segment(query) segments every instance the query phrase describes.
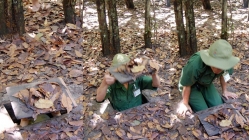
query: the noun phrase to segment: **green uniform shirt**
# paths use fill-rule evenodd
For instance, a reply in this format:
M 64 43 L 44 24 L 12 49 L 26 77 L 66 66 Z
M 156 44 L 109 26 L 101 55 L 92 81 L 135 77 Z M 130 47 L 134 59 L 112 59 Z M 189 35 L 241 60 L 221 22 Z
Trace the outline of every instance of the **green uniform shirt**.
M 127 90 L 122 84 L 117 81 L 112 85 L 108 87 L 107 93 L 105 99 L 107 99 L 108 98 L 114 109 L 118 110 L 119 111 L 125 110 L 130 108 L 138 106 L 142 104 L 142 90 L 147 89 L 151 89 L 155 90 L 158 88 L 152 87 L 152 78 L 148 76 L 142 76 L 138 78 L 137 78 L 135 82 L 130 84 L 129 85 Z M 140 90 L 141 94 L 140 94 L 135 97 L 133 92 L 137 90 Z
M 220 76 L 225 72 L 223 71 L 222 73 L 218 74 L 213 73 L 213 72 L 210 66 L 207 66 L 202 60 L 199 52 L 198 52 L 191 56 L 191 57 L 185 66 L 183 67 L 179 83 L 179 90 L 182 91 L 184 85 L 185 86 L 192 86 L 197 83 L 198 84 L 205 87 L 211 84 L 215 78 L 219 77 Z M 228 69 L 229 74 L 232 74 L 233 70 L 234 69 L 230 69 L 229 71 Z

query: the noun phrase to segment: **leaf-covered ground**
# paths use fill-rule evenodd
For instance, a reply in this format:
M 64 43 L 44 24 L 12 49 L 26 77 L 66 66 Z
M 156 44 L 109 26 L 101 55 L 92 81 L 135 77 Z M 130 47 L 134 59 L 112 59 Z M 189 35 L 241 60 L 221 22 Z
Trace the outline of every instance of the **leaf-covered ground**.
M 1 103 L 1 110 L 0 115 L 2 119 L 0 133 L 0 139 L 21 139 L 21 134 L 23 139 L 81 139 L 84 137 L 83 132 L 83 122 L 82 105 L 83 97 L 81 96 L 83 92 L 83 63 L 82 59 L 83 45 L 83 31 L 81 22 L 78 17 L 76 25 L 72 24 L 64 24 L 64 15 L 61 1 L 42 0 L 40 10 L 36 12 L 32 12 L 31 8 L 32 4 L 27 0 L 23 1 L 25 21 L 25 29 L 26 33 L 22 36 L 14 36 L 10 38 L 4 37 L 0 37 L 0 79 L 1 83 L 0 87 Z M 51 119 L 51 120 L 27 127 L 23 128 L 19 128 L 19 126 L 9 128 L 4 119 L 2 118 L 7 118 L 3 112 L 2 100 L 5 100 L 6 91 L 5 88 L 7 87 L 30 83 L 43 80 L 45 81 L 52 78 L 55 78 L 60 76 L 66 84 L 68 88 L 73 95 L 78 106 L 71 111 L 68 115 L 64 115 L 60 117 Z M 76 12 L 79 18 L 79 10 L 77 7 Z
M 216 136 L 209 136 L 195 114 L 189 115 L 185 118 L 178 117 L 176 113 L 177 104 L 181 99 L 180 93 L 176 90 L 181 70 L 189 57 L 180 58 L 178 54 L 178 49 L 176 29 L 173 6 L 166 8 L 164 1 L 157 1 L 155 5 L 151 9 L 155 8 L 155 12 L 151 12 L 152 16 L 157 18 L 154 21 L 152 39 L 154 44 L 157 44 L 152 48 L 144 48 L 143 36 L 144 30 L 144 1 L 134 1 L 136 10 L 128 10 L 125 5 L 124 1 L 118 1 L 117 9 L 118 13 L 121 48 L 121 52 L 135 56 L 144 55 L 154 58 L 160 63 L 161 67 L 159 73 L 162 85 L 157 92 L 145 91 L 145 94 L 149 96 L 149 103 L 143 105 L 138 107 L 121 112 L 116 112 L 109 108 L 104 112 L 100 108 L 104 108 L 105 103 L 99 104 L 95 104 L 96 89 L 99 85 L 102 79 L 105 69 L 109 67 L 111 62 L 111 58 L 103 57 L 101 53 L 101 46 L 96 7 L 94 1 L 86 1 L 84 11 L 83 31 L 84 37 L 83 46 L 84 44 L 83 55 L 83 71 L 84 101 L 83 105 L 86 109 L 84 111 L 84 129 L 85 139 L 171 139 L 182 139 L 186 140 L 197 139 L 246 139 L 248 136 L 248 119 L 243 124 L 236 126 L 231 126 L 226 132 L 222 132 Z M 249 24 L 247 14 L 249 9 L 242 9 L 240 1 L 231 0 L 228 4 L 228 18 L 233 17 L 229 22 L 229 41 L 232 45 L 234 49 L 234 54 L 241 58 L 241 63 L 236 66 L 228 87 L 228 89 L 240 95 L 238 99 L 227 101 L 233 104 L 238 111 L 246 118 L 248 118 L 248 98 L 247 94 L 248 88 L 248 70 Z M 211 1 L 212 11 L 204 11 L 199 0 L 195 5 L 195 16 L 198 50 L 207 49 L 211 43 L 220 38 L 221 22 L 221 5 L 219 1 Z M 219 90 L 218 81 L 215 81 L 216 85 Z M 236 121 L 240 121 L 237 117 Z

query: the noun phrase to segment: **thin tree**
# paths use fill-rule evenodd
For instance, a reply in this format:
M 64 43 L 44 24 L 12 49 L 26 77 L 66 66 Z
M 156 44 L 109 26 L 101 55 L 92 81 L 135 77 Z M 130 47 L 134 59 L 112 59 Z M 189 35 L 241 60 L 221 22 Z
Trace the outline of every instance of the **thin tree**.
M 227 23 L 227 0 L 222 0 L 222 23 L 221 27 L 222 25 L 221 34 L 221 39 L 223 39 L 227 40 L 228 38 Z
M 151 35 L 152 37 L 151 32 L 151 22 L 150 7 L 151 3 L 150 0 L 146 0 L 145 3 L 145 31 L 144 36 L 145 46 L 146 48 L 150 48 L 151 46 Z
M 171 0 L 166 0 L 166 7 L 170 7 L 171 6 L 170 1 Z
M 120 42 L 119 33 L 118 20 L 116 6 L 116 0 L 108 0 L 108 9 L 109 25 L 109 29 L 110 45 L 111 47 L 110 48 L 111 54 L 115 54 L 120 52 Z
M 63 0 L 63 9 L 65 18 L 65 22 L 68 23 L 76 23 L 76 16 L 75 12 L 76 0 Z
M 126 6 L 128 9 L 134 9 L 135 7 L 133 1 L 134 0 L 125 0 Z
M 110 45 L 109 35 L 106 19 L 106 14 L 105 10 L 106 12 L 105 5 L 105 0 L 96 0 L 97 9 L 98 17 L 99 26 L 101 39 L 102 48 L 102 52 L 104 56 L 105 56 L 109 55 L 111 51 L 109 50 L 111 50 Z
M 202 0 L 203 8 L 206 10 L 211 10 L 211 7 L 210 0 Z
M 186 29 L 186 43 L 187 41 L 186 48 L 186 53 L 188 54 L 192 54 L 197 51 L 197 43 L 196 36 L 195 19 L 193 7 L 193 2 L 194 4 L 193 0 L 184 0 L 185 10 Z
M 248 6 L 249 0 L 243 0 L 243 8 L 248 8 Z M 249 18 L 249 17 L 248 16 L 248 18 Z
M 17 33 L 21 35 L 22 34 L 25 32 L 24 25 L 24 16 L 22 0 L 0 0 L 0 17 L 2 21 L 0 23 L 0 36 L 6 35 L 10 35 L 15 34 Z
M 179 47 L 179 51 L 181 56 L 187 55 L 187 51 L 185 51 L 186 44 L 186 40 L 185 31 L 183 19 L 183 13 L 182 4 L 182 0 L 175 0 L 174 3 L 174 7 L 175 17 L 176 25 L 178 40 Z

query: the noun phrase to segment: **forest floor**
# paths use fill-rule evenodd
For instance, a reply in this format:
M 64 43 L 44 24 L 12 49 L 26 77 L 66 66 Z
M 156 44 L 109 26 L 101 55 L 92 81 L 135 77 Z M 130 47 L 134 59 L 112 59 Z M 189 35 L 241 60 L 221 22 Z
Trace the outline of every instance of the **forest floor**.
M 72 24 L 65 24 L 64 20 L 62 2 L 58 1 L 42 0 L 40 10 L 36 12 L 32 12 L 31 7 L 32 5 L 29 0 L 23 0 L 23 4 L 25 24 L 25 33 L 21 36 L 15 35 L 10 38 L 4 37 L 0 37 L 0 79 L 1 83 L 0 88 L 0 116 L 1 120 L 0 131 L 0 139 L 8 140 L 47 139 L 80 139 L 84 138 L 83 131 L 83 110 L 82 102 L 83 84 L 83 63 L 82 59 L 83 45 L 83 35 L 82 24 L 79 19 L 79 8 L 76 9 L 76 14 L 78 15 L 76 25 Z M 42 119 L 40 120 L 44 122 L 34 124 L 27 127 L 20 127 L 18 123 L 13 123 L 9 115 L 3 105 L 8 99 L 6 87 L 11 87 L 30 84 L 40 81 L 46 82 L 53 78 L 62 78 L 77 104 L 70 113 L 64 114 L 60 117 L 55 117 L 48 120 Z M 62 96 L 56 96 L 56 100 L 62 99 Z M 60 86 L 59 91 L 66 87 Z M 45 91 L 49 96 L 50 92 Z M 26 96 L 22 96 L 26 101 Z M 21 109 L 17 111 L 21 113 Z M 19 115 L 20 113 L 15 113 Z
M 249 131 L 247 127 L 249 124 L 247 121 L 240 125 L 235 124 L 221 129 L 212 129 L 220 133 L 214 136 L 209 135 L 195 113 L 184 118 L 177 116 L 176 112 L 181 96 L 177 89 L 177 85 L 182 67 L 184 66 L 189 57 L 179 57 L 179 54 L 173 5 L 167 9 L 164 1 L 156 1 L 155 6 L 151 6 L 153 12 L 151 13 L 153 26 L 152 29 L 153 33 L 152 38 L 153 44 L 157 44 L 152 48 L 144 48 L 143 34 L 144 32 L 144 1 L 134 1 L 136 10 L 128 10 L 125 5 L 124 1 L 118 1 L 117 7 L 121 48 L 121 52 L 135 56 L 145 55 L 158 61 L 161 66 L 159 73 L 162 85 L 157 92 L 145 91 L 145 95 L 150 94 L 150 102 L 138 107 L 120 112 L 112 111 L 108 110 L 104 112 L 99 110 L 99 106 L 106 106 L 103 104 L 97 105 L 94 102 L 96 94 L 96 88 L 99 86 L 105 71 L 111 64 L 111 58 L 103 57 L 101 53 L 101 45 L 98 24 L 96 6 L 93 1 L 86 1 L 84 11 L 84 19 L 83 23 L 84 37 L 83 63 L 84 91 L 85 101 L 88 102 L 86 111 L 84 116 L 85 128 L 85 139 L 170 139 L 182 139 L 186 140 L 197 139 L 223 139 L 227 140 L 231 139 L 238 140 L 247 139 Z M 238 56 L 241 60 L 240 64 L 236 65 L 228 87 L 229 90 L 239 95 L 239 98 L 235 100 L 228 100 L 227 103 L 232 103 L 239 112 L 247 119 L 248 103 L 248 70 L 249 60 L 248 62 L 249 34 L 248 9 L 243 9 L 240 1 L 233 0 L 228 3 L 228 17 L 233 19 L 229 21 L 229 37 L 228 41 L 232 44 L 234 51 L 234 55 Z M 201 1 L 198 1 L 194 6 L 197 41 L 198 50 L 206 49 L 216 40 L 220 38 L 221 28 L 221 3 L 218 1 L 211 1 L 212 11 L 207 11 L 202 8 Z M 220 89 L 218 80 L 215 80 L 215 84 L 219 91 Z M 235 122 L 240 121 L 237 116 Z M 206 111 L 199 114 L 205 114 Z M 217 107 L 213 109 L 217 111 Z
M 130 54 L 135 56 L 144 55 L 155 58 L 161 65 L 159 72 L 162 85 L 157 92 L 144 91 L 144 94 L 150 96 L 149 103 L 143 105 L 123 112 L 113 111 L 109 105 L 105 111 L 104 110 L 106 103 L 99 104 L 95 103 L 96 89 L 99 85 L 103 77 L 105 70 L 110 66 L 111 58 L 103 57 L 101 53 L 101 45 L 98 24 L 96 6 L 94 1 L 84 1 L 85 5 L 83 13 L 83 27 L 78 19 L 76 25 L 70 24 L 64 24 L 63 17 L 62 3 L 58 1 L 43 0 L 42 10 L 35 12 L 31 12 L 28 7 L 32 5 L 28 1 L 24 0 L 25 27 L 26 33 L 21 37 L 15 36 L 10 39 L 4 38 L 0 38 L 0 64 L 1 68 L 0 79 L 1 83 L 0 87 L 1 93 L 1 97 L 6 95 L 6 87 L 14 86 L 52 78 L 60 77 L 64 80 L 70 91 L 73 94 L 78 105 L 68 114 L 57 117 L 35 124 L 22 128 L 15 124 L 10 127 L 2 129 L 2 122 L 8 123 L 1 118 L 8 116 L 2 105 L 0 113 L 1 120 L 0 139 L 52 139 L 87 139 L 91 140 L 100 139 L 109 139 L 113 140 L 118 139 L 195 139 L 246 139 L 248 136 L 248 126 L 247 122 L 240 122 L 241 126 L 233 126 L 232 124 L 226 134 L 222 131 L 216 136 L 208 136 L 206 132 L 195 114 L 182 118 L 178 117 L 175 112 L 177 105 L 181 98 L 180 94 L 177 89 L 177 85 L 181 69 L 189 58 L 187 57 L 181 58 L 178 54 L 178 47 L 173 7 L 166 8 L 164 0 L 157 2 L 155 7 L 156 27 L 157 35 L 153 34 L 153 43 L 156 44 L 154 48 L 144 48 L 143 38 L 144 20 L 144 1 L 134 1 L 136 10 L 127 10 L 123 1 L 118 1 L 117 9 L 118 13 L 121 49 L 122 53 Z M 229 15 L 232 6 L 233 30 L 229 37 L 229 41 L 233 46 L 235 55 L 241 58 L 241 63 L 237 65 L 229 83 L 229 90 L 235 92 L 240 95 L 239 99 L 232 102 L 237 110 L 245 117 L 248 118 L 248 102 L 249 100 L 247 95 L 248 87 L 248 70 L 249 24 L 247 20 L 248 9 L 242 9 L 239 1 L 230 0 L 228 11 Z M 213 11 L 204 11 L 199 2 L 195 6 L 196 30 L 198 45 L 198 50 L 207 49 L 212 42 L 219 38 L 221 21 L 221 4 L 217 1 L 211 1 Z M 75 13 L 79 14 L 78 8 Z

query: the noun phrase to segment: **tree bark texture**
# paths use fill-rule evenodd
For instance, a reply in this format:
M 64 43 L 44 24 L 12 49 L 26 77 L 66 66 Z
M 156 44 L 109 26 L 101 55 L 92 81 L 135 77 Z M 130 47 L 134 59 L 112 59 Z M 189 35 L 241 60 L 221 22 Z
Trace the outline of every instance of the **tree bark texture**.
M 171 5 L 170 4 L 170 0 L 166 0 L 166 7 L 170 7 Z
M 151 35 L 152 37 L 151 32 L 151 22 L 150 7 L 151 3 L 150 0 L 146 0 L 145 3 L 145 31 L 144 36 L 145 46 L 146 48 L 150 48 L 151 46 Z
M 66 24 L 67 23 L 71 23 L 75 24 L 76 22 L 76 17 L 75 10 L 76 0 L 63 0 L 63 7 L 65 19 Z
M 110 39 L 110 41 L 111 49 L 110 47 L 111 54 L 115 54 L 120 52 L 120 42 L 119 33 L 118 20 L 116 6 L 116 0 L 108 0 L 108 9 L 109 7 L 108 11 L 109 23 Z
M 110 54 L 110 46 L 109 37 L 109 33 L 106 20 L 105 4 L 105 0 L 96 0 L 97 9 L 98 17 L 99 26 L 101 39 L 102 47 L 102 52 L 104 56 L 106 56 Z
M 196 34 L 195 23 L 195 19 L 193 7 L 193 0 L 184 0 L 185 6 L 185 11 L 186 27 L 186 51 L 187 55 L 190 55 L 196 52 L 197 52 L 197 45 Z
M 180 56 L 182 56 L 187 55 L 186 46 L 186 39 L 184 25 L 183 18 L 182 1 L 183 0 L 175 0 L 174 3 L 174 7 L 175 17 L 176 25 L 178 40 L 179 48 Z
M 126 6 L 128 9 L 134 9 L 135 7 L 133 1 L 134 0 L 125 0 Z
M 2 20 L 0 23 L 0 36 L 7 35 L 12 35 L 17 33 L 21 35 L 22 34 L 25 32 L 24 27 L 24 17 L 22 0 L 0 0 L 0 17 Z
M 206 10 L 211 10 L 211 7 L 210 0 L 202 0 L 203 8 Z
M 222 24 L 221 35 L 221 39 L 223 39 L 227 40 L 228 38 L 227 23 L 227 0 L 222 0 Z
M 248 2 L 249 0 L 243 0 L 243 6 L 244 8 L 248 8 Z

